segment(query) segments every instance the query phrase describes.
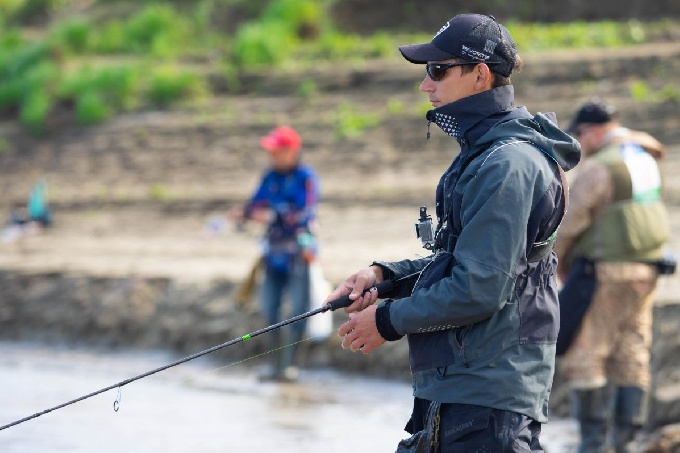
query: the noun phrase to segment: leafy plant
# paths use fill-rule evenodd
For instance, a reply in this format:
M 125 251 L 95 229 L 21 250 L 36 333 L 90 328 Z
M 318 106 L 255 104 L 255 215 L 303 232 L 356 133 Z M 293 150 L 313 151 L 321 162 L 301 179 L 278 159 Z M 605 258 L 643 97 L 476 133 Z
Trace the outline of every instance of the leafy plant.
M 643 27 L 637 21 L 623 22 L 605 21 L 595 22 L 578 21 L 566 24 L 554 23 L 550 24 L 538 23 L 532 23 L 528 24 L 512 22 L 508 23 L 507 26 L 519 49 L 534 50 L 554 48 L 616 47 L 625 45 L 636 44 L 644 41 L 646 35 Z
M 305 98 L 310 98 L 318 93 L 318 87 L 315 81 L 311 79 L 306 79 L 301 81 L 297 88 L 296 92 L 300 97 Z
M 33 20 L 37 17 L 46 17 L 52 12 L 67 7 L 73 0 L 2 0 L 0 3 L 0 17 L 7 18 L 10 22 L 15 21 L 29 21 Z
M 296 37 L 285 24 L 278 22 L 270 23 L 253 23 L 245 24 L 239 28 L 235 36 L 232 49 L 233 59 L 237 65 L 247 68 L 260 65 L 280 64 L 291 56 L 297 43 Z
M 6 0 L 0 3 L 0 18 L 11 18 L 24 4 L 26 0 Z
M 661 88 L 659 95 L 662 100 L 668 102 L 680 103 L 680 87 L 674 84 L 666 84 Z
M 5 55 L 0 56 L 0 76 L 4 79 L 8 79 L 21 76 L 30 68 L 35 65 L 51 58 L 51 48 L 46 42 L 33 42 L 13 49 L 9 49 Z
M 199 96 L 205 91 L 204 80 L 200 78 L 197 74 L 187 70 L 181 70 L 172 65 L 167 65 L 156 69 L 151 75 L 147 95 L 151 103 L 158 106 L 166 106 L 172 102 L 193 95 Z
M 34 134 L 39 135 L 44 133 L 45 120 L 50 110 L 51 100 L 49 94 L 44 90 L 36 90 L 31 92 L 21 106 L 20 115 L 20 121 L 28 127 Z
M 272 74 L 282 68 L 328 65 L 345 64 L 374 59 L 400 58 L 396 49 L 401 43 L 430 41 L 431 34 L 377 33 L 369 37 L 342 33 L 334 29 L 327 9 L 335 0 L 201 0 L 192 2 L 149 0 L 126 1 L 125 11 L 136 6 L 131 15 L 71 15 L 82 0 L 0 0 L 0 113 L 14 115 L 33 131 L 43 131 L 45 120 L 55 105 L 73 107 L 76 120 L 87 125 L 101 121 L 121 111 L 149 106 L 164 107 L 185 99 L 203 97 L 207 89 L 209 78 L 197 70 L 182 69 L 186 63 L 197 63 L 210 70 L 218 69 L 228 91 L 241 91 L 245 71 L 264 64 Z M 507 23 L 521 51 L 561 47 L 611 47 L 637 43 L 666 32 L 674 24 L 605 21 L 545 24 Z M 351 106 L 342 106 L 332 114 L 340 136 L 353 136 L 380 121 L 380 114 L 363 112 Z M 227 4 L 249 19 L 229 35 L 216 27 L 214 11 L 223 11 Z M 640 82 L 631 86 L 631 96 L 659 101 L 678 99 L 677 89 L 667 86 L 655 92 Z M 46 33 L 11 28 L 25 20 L 31 22 L 34 15 L 56 19 Z M 319 91 L 314 79 L 301 79 L 296 89 L 297 96 L 310 98 Z M 398 101 L 389 101 L 385 113 L 398 113 L 404 109 Z M 93 0 L 91 5 L 111 3 L 115 0 Z M 101 59 L 102 55 L 118 54 L 114 58 Z M 422 111 L 432 108 L 425 102 Z
M 91 90 L 79 94 L 76 98 L 76 109 L 75 113 L 76 119 L 80 124 L 88 125 L 100 123 L 110 116 L 111 112 L 111 109 L 107 103 L 105 98 L 99 91 Z
M 652 101 L 653 96 L 653 92 L 647 84 L 642 81 L 637 81 L 631 82 L 630 88 L 630 92 L 633 99 L 639 101 Z
M 335 114 L 336 120 L 336 134 L 342 138 L 349 138 L 359 136 L 368 128 L 376 126 L 380 123 L 380 118 L 376 113 L 362 112 L 356 106 L 350 103 L 344 103 L 337 107 Z
M 168 187 L 161 183 L 153 183 L 149 188 L 149 195 L 152 199 L 157 201 L 161 201 L 165 200 L 169 198 L 169 192 Z
M 398 55 L 396 48 L 392 41 L 391 36 L 383 32 L 378 32 L 368 40 L 368 47 L 369 57 L 388 57 Z
M 312 58 L 325 58 L 329 60 L 341 60 L 355 58 L 359 58 L 363 53 L 361 49 L 364 41 L 360 36 L 351 34 L 341 34 L 336 32 L 332 32 L 324 35 L 319 41 L 317 46 L 318 50 L 312 55 Z
M 126 36 L 125 27 L 124 23 L 119 20 L 112 20 L 103 25 L 100 32 L 94 35 L 92 45 L 93 51 L 108 54 L 123 52 L 128 49 L 128 44 Z
M 405 109 L 404 103 L 399 100 L 395 99 L 390 99 L 387 104 L 387 112 L 391 115 L 395 115 L 404 113 Z
M 96 93 L 104 100 L 106 104 L 114 110 L 126 110 L 134 107 L 137 99 L 139 89 L 139 68 L 128 66 L 94 68 L 86 66 L 63 77 L 57 91 L 58 97 L 64 99 L 76 98 L 84 93 Z
M 417 107 L 417 110 L 418 114 L 424 116 L 428 111 L 433 109 L 433 107 L 430 102 L 426 100 L 421 100 L 423 101 L 420 101 Z
M 183 16 L 169 4 L 152 3 L 146 6 L 127 20 L 114 19 L 108 21 L 101 25 L 100 29 L 92 34 L 92 50 L 105 53 L 146 54 L 158 57 L 171 57 L 176 56 L 192 42 L 192 32 L 195 27 L 192 17 Z
M 52 40 L 59 44 L 64 50 L 70 53 L 81 54 L 86 52 L 91 48 L 92 33 L 93 35 L 91 24 L 84 20 L 80 19 L 70 21 L 57 25 L 53 32 Z
M 262 14 L 261 21 L 268 23 L 280 23 L 285 25 L 302 40 L 309 39 L 314 39 L 320 35 L 329 25 L 326 19 L 326 15 L 324 2 L 316 0 L 273 0 Z
M 249 67 L 268 64 L 280 64 L 288 60 L 292 60 L 294 54 L 304 41 L 313 42 L 330 30 L 330 24 L 327 20 L 326 7 L 327 2 L 311 0 L 273 0 L 265 10 L 260 18 L 256 21 L 247 22 L 239 27 L 234 37 L 232 51 L 234 62 L 243 67 Z
M 680 89 L 674 84 L 667 84 L 658 90 L 655 90 L 643 81 L 637 80 L 630 83 L 630 93 L 632 98 L 637 101 L 646 102 L 680 102 Z
M 20 121 L 36 134 L 44 132 L 44 121 L 50 109 L 52 97 L 51 91 L 59 76 L 57 66 L 45 57 L 49 55 L 47 46 L 30 45 L 9 52 L 0 56 L 0 109 L 7 111 L 17 110 Z

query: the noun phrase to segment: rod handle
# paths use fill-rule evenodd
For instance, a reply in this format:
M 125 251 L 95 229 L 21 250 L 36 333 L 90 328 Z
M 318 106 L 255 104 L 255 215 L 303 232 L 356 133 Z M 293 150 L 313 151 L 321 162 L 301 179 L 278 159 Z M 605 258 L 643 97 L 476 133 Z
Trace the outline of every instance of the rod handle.
M 354 301 L 349 298 L 349 295 L 345 295 L 337 299 L 328 302 L 326 306 L 332 311 L 350 306 Z M 379 283 L 374 286 L 378 292 L 378 297 L 380 297 L 394 289 L 394 280 L 386 280 L 380 283 Z M 365 289 L 364 294 L 371 290 L 373 288 L 370 288 L 366 290 Z

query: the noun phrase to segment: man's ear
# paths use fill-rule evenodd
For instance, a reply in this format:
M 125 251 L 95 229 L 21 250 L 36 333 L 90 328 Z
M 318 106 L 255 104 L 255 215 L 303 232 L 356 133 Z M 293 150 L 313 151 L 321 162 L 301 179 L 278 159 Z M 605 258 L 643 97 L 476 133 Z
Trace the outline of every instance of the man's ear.
M 481 63 L 475 66 L 476 82 L 476 88 L 482 91 L 490 89 L 493 85 L 494 77 L 489 67 L 485 63 Z

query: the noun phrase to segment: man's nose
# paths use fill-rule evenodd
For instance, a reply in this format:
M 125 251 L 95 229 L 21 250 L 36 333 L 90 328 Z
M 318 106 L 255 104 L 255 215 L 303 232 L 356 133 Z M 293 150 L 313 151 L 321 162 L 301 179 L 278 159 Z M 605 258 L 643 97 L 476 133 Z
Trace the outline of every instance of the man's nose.
M 426 75 L 423 80 L 419 86 L 419 90 L 423 92 L 429 92 L 433 91 L 434 88 L 434 84 L 430 77 Z

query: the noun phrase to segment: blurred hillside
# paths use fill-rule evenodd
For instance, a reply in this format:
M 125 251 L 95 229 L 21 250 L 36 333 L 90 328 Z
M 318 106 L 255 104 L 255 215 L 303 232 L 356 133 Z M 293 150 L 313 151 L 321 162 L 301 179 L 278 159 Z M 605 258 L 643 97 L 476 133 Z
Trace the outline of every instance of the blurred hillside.
M 18 121 L 32 135 L 45 138 L 55 131 L 72 125 L 87 126 L 101 124 L 125 112 L 156 111 L 195 106 L 217 96 L 242 94 L 265 95 L 273 82 L 288 78 L 297 82 L 286 86 L 290 95 L 311 98 L 325 91 L 326 75 L 344 66 L 357 68 L 379 61 L 400 61 L 396 48 L 400 44 L 428 39 L 441 22 L 458 11 L 454 3 L 440 10 L 431 5 L 422 13 L 415 2 L 401 2 L 394 8 L 383 2 L 292 0 L 200 0 L 196 2 L 107 0 L 14 0 L 0 3 L 0 121 Z M 508 25 L 523 56 L 548 50 L 575 49 L 619 49 L 639 44 L 677 42 L 680 29 L 673 20 L 675 3 L 646 9 L 648 21 L 637 20 L 632 7 L 630 17 L 613 22 L 603 8 L 598 14 L 583 13 L 583 17 L 593 17 L 597 22 L 578 21 L 551 25 L 546 2 L 491 2 Z M 674 84 L 659 85 L 642 82 L 636 88 L 636 97 L 657 102 L 680 99 L 680 89 Z M 378 118 L 361 118 L 358 129 L 382 121 Z M 356 125 L 350 124 L 344 134 L 355 134 Z M 477 10 L 485 12 L 485 2 L 480 2 Z M 0 151 L 7 147 L 0 136 Z
M 77 17 L 88 19 L 65 28 L 57 27 L 46 44 L 26 47 L 21 59 L 0 58 L 0 66 L 15 77 L 0 87 L 0 104 L 8 93 L 25 103 L 0 110 L 0 208 L 8 213 L 10 206 L 23 203 L 36 178 L 47 179 L 50 199 L 57 212 L 55 233 L 43 239 L 28 241 L 21 247 L 10 245 L 3 255 L 4 267 L 47 266 L 127 275 L 145 267 L 140 265 L 140 254 L 150 253 L 149 268 L 162 275 L 222 275 L 238 279 L 256 247 L 215 254 L 228 262 L 202 261 L 187 250 L 178 261 L 191 258 L 185 267 L 165 260 L 161 243 L 171 240 L 172 234 L 143 253 L 136 248 L 151 235 L 180 224 L 189 229 L 177 234 L 195 236 L 208 216 L 243 200 L 250 192 L 266 162 L 256 143 L 275 124 L 287 123 L 297 128 L 304 138 L 305 158 L 321 172 L 324 207 L 332 218 L 353 204 L 384 205 L 408 209 L 429 203 L 439 172 L 451 159 L 451 141 L 434 127 L 431 141 L 425 141 L 424 113 L 431 107 L 417 87 L 423 76 L 422 67 L 407 64 L 396 54 L 396 43 L 388 42 L 389 55 L 376 54 L 366 60 L 327 56 L 327 62 L 314 58 L 320 48 L 353 52 L 376 41 L 345 41 L 346 35 L 332 34 L 332 45 L 309 37 L 318 50 L 310 50 L 301 37 L 292 60 L 225 68 L 228 49 L 235 49 L 237 41 L 221 41 L 206 24 L 239 18 L 245 23 L 259 16 L 266 32 L 276 30 L 282 17 L 293 24 L 325 24 L 315 3 L 304 0 L 164 2 L 170 9 L 129 1 L 22 0 L 36 9 L 16 9 L 10 22 L 23 24 L 43 12 L 53 23 L 73 24 Z M 676 74 L 680 71 L 680 43 L 658 35 L 653 42 L 597 48 L 535 50 L 524 54 L 525 69 L 513 77 L 518 101 L 532 112 L 554 111 L 563 126 L 580 102 L 597 95 L 618 106 L 624 123 L 649 131 L 671 147 L 680 145 L 679 91 Z M 329 225 L 328 255 L 349 257 L 345 243 L 350 239 L 370 263 L 374 251 L 361 245 L 363 239 L 337 235 Z M 126 232 L 130 246 L 115 246 L 121 260 L 101 259 L 108 240 L 116 242 Z M 43 109 L 38 134 L 16 121 Z M 346 261 L 331 258 L 328 267 L 334 280 L 346 273 Z M 680 200 L 680 182 L 668 177 L 667 190 L 674 202 Z M 21 33 L 39 35 L 50 29 L 49 21 L 40 26 L 24 27 Z M 142 60 L 145 66 L 111 70 L 112 65 Z M 360 190 L 346 181 L 362 178 L 371 169 Z M 119 46 L 110 54 L 99 54 L 105 43 Z M 113 39 L 116 30 L 130 34 L 124 41 Z M 604 24 L 598 26 L 603 37 L 612 32 Z M 329 221 L 344 223 L 354 212 Z M 375 232 L 385 226 L 370 218 Z M 333 3 L 334 10 L 352 2 L 341 1 Z M 94 120 L 83 127 L 79 117 Z M 586 33 L 588 28 L 561 29 Z M 5 39 L 6 48 L 19 40 Z M 91 243 L 76 238 L 98 237 Z M 79 255 L 75 243 L 86 247 Z
M 425 4 L 418 0 L 403 0 L 396 3 L 390 0 L 317 0 L 328 10 L 331 21 L 343 30 L 369 34 L 381 30 L 393 30 L 430 32 L 437 29 L 448 18 L 460 13 L 472 12 L 495 15 L 500 21 L 553 22 L 615 20 L 633 20 L 680 19 L 680 4 L 674 0 L 629 0 L 623 9 L 620 2 L 613 0 L 603 0 L 596 2 L 581 0 L 565 0 L 558 3 L 535 0 L 503 1 L 493 0 L 478 0 L 472 5 L 467 1 L 431 0 Z M 233 33 L 241 22 L 258 18 L 273 0 L 200 0 L 188 2 L 184 0 L 5 0 L 0 6 L 0 13 L 4 13 L 12 22 L 30 26 L 43 25 L 65 14 L 91 12 L 96 17 L 127 14 L 147 4 L 169 4 L 177 8 L 188 10 L 200 3 L 209 4 L 212 10 L 210 22 L 225 33 Z
M 47 137 L 33 137 L 14 121 L 0 122 L 0 136 L 5 142 L 5 151 L 0 156 L 0 209 L 8 214 L 11 206 L 23 203 L 36 179 L 45 178 L 49 184 L 49 198 L 57 215 L 54 229 L 41 236 L 4 245 L 0 266 L 11 269 L 44 270 L 56 269 L 110 275 L 148 275 L 205 280 L 218 276 L 238 281 L 258 252 L 255 237 L 236 235 L 226 227 L 210 241 L 202 242 L 202 228 L 212 215 L 218 215 L 248 197 L 267 161 L 257 141 L 275 124 L 290 124 L 299 130 L 304 140 L 304 159 L 318 170 L 321 176 L 324 253 L 329 277 L 336 281 L 358 264 L 369 262 L 384 251 L 401 256 L 422 253 L 412 235 L 412 221 L 417 205 L 431 205 L 433 191 L 442 169 L 447 167 L 457 150 L 449 138 L 433 126 L 431 140 L 425 140 L 427 127 L 422 106 L 430 106 L 416 87 L 423 76 L 422 67 L 385 59 L 376 64 L 350 65 L 299 72 L 294 70 L 254 74 L 248 81 L 257 90 L 235 94 L 217 93 L 199 105 L 164 110 L 132 112 L 86 128 L 66 123 L 52 129 Z M 676 178 L 680 140 L 680 118 L 671 88 L 680 65 L 680 44 L 665 43 L 610 50 L 544 52 L 527 56 L 524 70 L 514 78 L 518 104 L 525 105 L 533 112 L 555 111 L 563 127 L 581 102 L 598 95 L 618 106 L 623 123 L 650 132 L 668 145 L 666 192 L 673 209 L 680 204 L 680 179 Z M 316 83 L 313 94 L 300 94 L 296 90 L 307 77 Z M 399 249 L 393 245 L 393 237 L 403 236 Z
M 558 2 L 535 0 L 502 1 L 492 0 L 478 0 L 473 3 L 465 1 L 432 0 L 425 3 L 418 0 L 406 0 L 396 3 L 390 0 L 338 0 L 334 7 L 334 20 L 344 29 L 365 32 L 371 32 L 377 29 L 435 31 L 449 18 L 457 14 L 471 12 L 494 15 L 502 23 L 510 20 L 526 22 L 559 22 L 613 20 L 622 21 L 634 19 L 639 20 L 676 19 L 680 18 L 680 3 L 674 0 L 633 0 L 625 2 L 625 8 L 618 0 L 601 0 L 596 2 L 583 0 L 565 0 Z

